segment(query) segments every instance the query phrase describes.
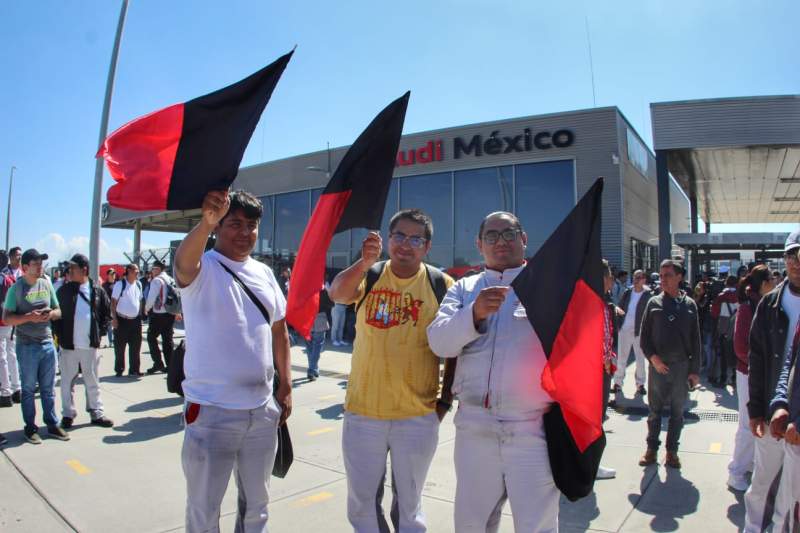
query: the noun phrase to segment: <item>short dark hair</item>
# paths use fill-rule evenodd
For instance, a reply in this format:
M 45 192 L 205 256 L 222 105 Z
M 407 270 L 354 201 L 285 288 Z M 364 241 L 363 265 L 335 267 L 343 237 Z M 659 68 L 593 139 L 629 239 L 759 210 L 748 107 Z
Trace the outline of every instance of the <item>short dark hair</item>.
M 389 233 L 392 233 L 397 223 L 401 220 L 407 220 L 424 226 L 425 237 L 429 242 L 432 238 L 433 232 L 433 224 L 431 218 L 423 211 L 419 209 L 402 209 L 393 215 L 390 221 L 389 228 Z
M 739 279 L 738 277 L 733 275 L 729 275 L 726 279 L 725 284 L 726 287 L 736 287 L 738 283 Z
M 678 261 L 671 259 L 664 259 L 660 264 L 659 269 L 667 267 L 671 267 L 676 275 L 684 276 L 684 269 L 682 263 Z
M 511 219 L 513 228 L 521 232 L 524 230 L 518 217 L 512 213 L 505 211 L 496 211 L 487 215 L 482 221 L 479 227 L 478 235 L 478 239 L 481 239 L 486 222 L 489 218 L 497 216 L 504 216 Z
M 166 268 L 165 264 L 161 261 L 156 261 L 152 264 L 151 268 L 160 268 L 161 270 L 165 270 Z
M 233 212 L 240 211 L 246 218 L 260 220 L 263 213 L 263 206 L 261 201 L 250 193 L 240 189 L 229 193 L 230 203 L 229 209 L 225 216 L 219 221 L 220 226 L 224 222 L 225 218 Z
M 135 269 L 136 269 L 140 268 L 134 263 L 129 263 L 125 268 L 125 273 L 127 274 Z
M 628 276 L 628 272 L 624 270 L 621 270 L 617 272 L 616 277 L 619 278 L 626 277 Z
M 10 256 L 14 254 L 16 252 L 20 252 L 21 254 L 22 250 L 21 247 L 17 246 L 16 246 L 9 249 L 8 254 Z

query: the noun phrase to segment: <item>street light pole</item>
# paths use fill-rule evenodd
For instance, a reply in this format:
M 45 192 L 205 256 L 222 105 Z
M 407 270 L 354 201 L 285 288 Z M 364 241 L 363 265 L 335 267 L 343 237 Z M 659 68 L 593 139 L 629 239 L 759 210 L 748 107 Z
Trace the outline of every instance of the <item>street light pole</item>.
M 99 268 L 100 215 L 102 208 L 102 202 L 103 158 L 97 158 L 95 172 L 90 234 L 90 267 L 95 270 Z M 107 81 L 105 99 L 102 113 L 98 147 L 103 143 L 107 135 L 109 116 L 119 50 L 122 34 L 128 6 L 128 0 L 123 0 L 116 32 L 114 47 L 112 53 Z
M 16 169 L 15 165 L 11 167 L 9 186 L 8 198 L 7 209 L 7 217 L 6 226 L 5 241 L 6 251 L 10 250 L 9 249 L 10 244 L 10 222 L 11 216 L 12 196 L 13 182 L 14 172 Z

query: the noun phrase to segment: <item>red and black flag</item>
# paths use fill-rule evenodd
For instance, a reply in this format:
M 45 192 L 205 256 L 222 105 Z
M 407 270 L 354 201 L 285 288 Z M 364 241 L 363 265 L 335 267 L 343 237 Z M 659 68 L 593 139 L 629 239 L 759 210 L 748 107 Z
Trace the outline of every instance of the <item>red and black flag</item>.
M 319 292 L 324 280 L 327 250 L 334 234 L 354 228 L 379 229 L 390 186 L 410 93 L 409 91 L 382 110 L 361 134 L 345 155 L 323 192 L 306 227 L 295 262 L 287 304 L 287 322 L 306 338 L 310 338 L 310 330 L 319 308 Z
M 603 272 L 600 242 L 602 179 L 598 179 L 512 283 L 515 292 L 526 310 L 528 318 L 540 340 L 548 360 L 541 378 L 542 386 L 556 403 L 544 418 L 551 468 L 556 485 L 567 498 L 573 501 L 591 492 L 605 443 L 605 436 L 602 428 L 603 410 L 603 359 L 606 339 L 605 306 L 603 295 Z
M 131 121 L 107 137 L 97 154 L 105 158 L 109 170 L 116 183 L 108 190 L 107 199 L 112 206 L 133 210 L 174 210 L 199 208 L 207 192 L 213 190 L 227 190 L 236 177 L 245 150 L 270 97 L 292 55 L 292 51 L 261 70 L 234 84 L 214 92 L 180 104 L 176 104 Z

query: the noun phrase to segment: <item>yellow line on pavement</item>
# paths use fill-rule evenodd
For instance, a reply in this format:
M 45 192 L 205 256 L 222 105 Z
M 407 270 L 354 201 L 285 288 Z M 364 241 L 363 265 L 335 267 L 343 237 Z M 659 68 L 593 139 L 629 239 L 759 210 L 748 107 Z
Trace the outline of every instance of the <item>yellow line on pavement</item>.
M 293 507 L 300 508 L 307 507 L 320 502 L 325 501 L 333 497 L 333 493 L 329 492 L 322 492 L 303 498 L 297 501 L 292 504 Z
M 80 475 L 86 475 L 91 473 L 91 469 L 90 469 L 84 465 L 79 461 L 73 458 L 72 460 L 65 461 L 67 465 Z
M 308 436 L 314 436 L 322 434 L 329 432 L 334 431 L 334 428 L 330 427 L 327 427 L 316 430 L 307 433 Z
M 715 442 L 710 444 L 709 448 L 709 452 L 712 453 L 721 453 L 722 447 L 722 443 L 718 442 Z

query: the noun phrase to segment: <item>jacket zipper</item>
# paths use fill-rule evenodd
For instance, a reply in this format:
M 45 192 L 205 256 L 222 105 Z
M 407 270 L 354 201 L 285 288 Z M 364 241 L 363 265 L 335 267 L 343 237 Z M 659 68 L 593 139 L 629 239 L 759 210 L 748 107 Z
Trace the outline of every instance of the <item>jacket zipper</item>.
M 490 407 L 491 376 L 492 376 L 493 365 L 493 361 L 495 352 L 497 333 L 498 328 L 494 328 L 494 332 L 492 344 L 492 351 L 490 359 L 490 367 L 487 382 L 487 391 L 484 398 L 484 408 L 489 409 Z M 500 313 L 500 309 L 495 315 L 498 324 L 499 326 Z M 500 277 L 501 283 L 503 274 L 501 272 Z

